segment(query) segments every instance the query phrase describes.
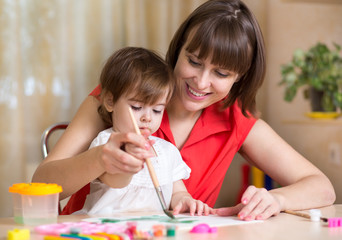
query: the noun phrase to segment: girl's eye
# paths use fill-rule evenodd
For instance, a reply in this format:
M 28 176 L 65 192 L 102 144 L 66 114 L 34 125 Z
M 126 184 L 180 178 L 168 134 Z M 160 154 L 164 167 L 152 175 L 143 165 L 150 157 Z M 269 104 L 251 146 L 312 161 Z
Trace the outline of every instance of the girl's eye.
M 163 111 L 162 110 L 158 110 L 154 109 L 153 112 L 157 114 L 161 114 Z
M 131 105 L 131 108 L 135 111 L 137 111 L 141 110 L 142 107 L 135 106 Z

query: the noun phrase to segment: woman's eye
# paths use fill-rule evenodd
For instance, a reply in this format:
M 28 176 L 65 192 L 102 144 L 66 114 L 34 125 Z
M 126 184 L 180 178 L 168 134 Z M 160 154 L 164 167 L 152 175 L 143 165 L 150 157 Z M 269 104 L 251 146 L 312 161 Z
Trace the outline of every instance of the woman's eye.
M 216 74 L 220 77 L 225 78 L 229 76 L 229 73 L 223 73 L 219 71 L 216 71 Z
M 142 107 L 135 106 L 131 106 L 131 107 L 134 111 L 138 111 L 141 110 Z
M 194 66 L 200 66 L 201 64 L 200 63 L 195 61 L 191 58 L 189 56 L 188 61 L 189 63 Z

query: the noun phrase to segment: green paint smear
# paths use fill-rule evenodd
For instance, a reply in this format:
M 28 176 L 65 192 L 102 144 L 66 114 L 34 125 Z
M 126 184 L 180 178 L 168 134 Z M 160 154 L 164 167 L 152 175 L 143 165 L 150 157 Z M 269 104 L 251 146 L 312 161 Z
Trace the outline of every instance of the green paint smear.
M 189 219 L 186 217 L 181 217 L 174 219 L 168 218 L 170 217 L 155 215 L 151 215 L 153 216 L 144 216 L 136 218 L 120 219 L 110 218 L 106 218 L 100 219 L 101 221 L 101 223 L 114 223 L 130 221 L 155 221 L 171 223 L 177 223 L 188 224 L 198 221 L 194 219 Z

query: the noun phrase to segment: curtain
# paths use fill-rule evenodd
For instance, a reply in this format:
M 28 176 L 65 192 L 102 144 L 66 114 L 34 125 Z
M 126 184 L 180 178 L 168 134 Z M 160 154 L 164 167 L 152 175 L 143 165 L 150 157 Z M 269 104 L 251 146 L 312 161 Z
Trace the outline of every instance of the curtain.
M 51 124 L 61 121 L 70 121 L 81 102 L 98 83 L 99 74 L 106 59 L 116 50 L 125 46 L 140 46 L 155 50 L 165 57 L 168 45 L 176 29 L 188 14 L 205 0 L 66 0 L 0 0 L 0 126 L 1 130 L 0 139 L 0 217 L 12 216 L 12 201 L 11 196 L 8 192 L 8 187 L 14 183 L 23 182 L 29 182 L 35 169 L 42 160 L 40 149 L 40 138 L 43 130 Z

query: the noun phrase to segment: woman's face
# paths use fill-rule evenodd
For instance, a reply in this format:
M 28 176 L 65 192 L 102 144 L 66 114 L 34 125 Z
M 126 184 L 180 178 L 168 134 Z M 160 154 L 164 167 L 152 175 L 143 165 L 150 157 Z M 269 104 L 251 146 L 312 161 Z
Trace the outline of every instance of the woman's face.
M 198 59 L 198 52 L 191 53 L 186 51 L 184 46 L 188 45 L 185 43 L 179 55 L 174 71 L 177 82 L 177 93 L 186 110 L 191 111 L 199 111 L 221 100 L 227 96 L 232 86 L 238 79 L 238 74 L 211 64 L 211 57 L 204 59 Z

